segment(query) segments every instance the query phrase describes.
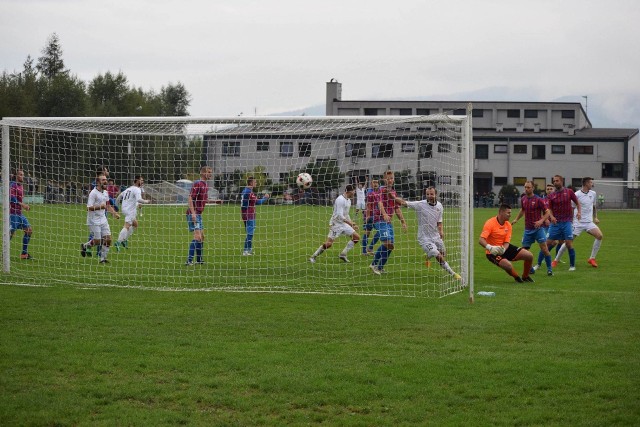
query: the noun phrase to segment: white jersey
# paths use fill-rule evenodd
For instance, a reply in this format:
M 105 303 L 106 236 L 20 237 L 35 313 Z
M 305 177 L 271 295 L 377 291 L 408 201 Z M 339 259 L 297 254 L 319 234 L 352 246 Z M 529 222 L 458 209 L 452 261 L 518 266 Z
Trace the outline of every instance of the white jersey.
M 585 193 L 584 191 L 578 189 L 575 194 L 580 204 L 581 208 L 581 219 L 578 221 L 576 217 L 577 213 L 577 208 L 574 208 L 574 222 L 587 223 L 593 222 L 594 206 L 597 200 L 595 191 L 591 190 Z
M 345 221 L 351 221 L 349 213 L 351 205 L 351 200 L 344 197 L 344 195 L 339 195 L 336 199 L 334 203 L 334 207 L 332 216 L 329 225 L 332 226 L 345 223 Z
M 147 203 L 147 201 L 142 198 L 142 191 L 141 187 L 134 185 L 128 188 L 120 195 L 121 203 L 121 208 L 122 212 L 126 215 L 135 213 L 139 203 Z
M 365 193 L 365 188 L 363 187 L 357 186 L 356 189 L 356 207 L 359 209 L 364 209 L 365 207 L 365 199 L 366 201 Z
M 95 187 L 90 193 L 88 198 L 87 207 L 98 206 L 102 205 L 104 203 L 108 203 L 109 199 L 108 193 L 106 190 L 100 191 Z M 106 213 L 106 209 L 98 209 L 100 210 L 88 211 L 87 214 L 87 225 L 91 226 L 94 225 L 102 225 L 108 222 L 105 213 Z
M 443 222 L 443 207 L 441 203 L 437 201 L 435 205 L 430 205 L 425 199 L 420 201 L 408 201 L 407 206 L 416 211 L 418 223 L 418 232 L 417 239 L 421 244 L 428 241 L 440 241 L 441 239 L 437 224 Z

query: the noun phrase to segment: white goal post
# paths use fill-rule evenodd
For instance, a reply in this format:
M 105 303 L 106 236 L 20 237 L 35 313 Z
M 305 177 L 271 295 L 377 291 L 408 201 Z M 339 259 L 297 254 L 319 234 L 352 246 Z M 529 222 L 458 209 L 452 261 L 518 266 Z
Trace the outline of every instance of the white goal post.
M 125 286 L 171 290 L 214 290 L 251 292 L 320 293 L 422 297 L 440 297 L 468 289 L 473 300 L 471 160 L 471 116 L 438 115 L 424 116 L 327 117 L 243 117 L 221 118 L 174 117 L 70 118 L 3 118 L 2 125 L 3 283 L 55 284 L 66 283 L 88 286 Z M 366 254 L 376 237 L 377 226 L 367 234 L 363 214 L 354 194 L 350 211 L 360 239 L 351 249 L 349 236 L 342 235 L 313 263 L 308 260 L 327 239 L 334 202 L 350 183 L 367 191 L 375 179 L 383 186 L 386 171 L 394 171 L 394 191 L 405 201 L 423 200 L 426 187 L 434 187 L 442 205 L 446 269 L 433 258 L 428 262 L 418 239 L 418 219 L 415 209 L 400 208 L 408 226 L 405 233 L 397 215 L 392 221 L 394 231 L 393 250 L 379 249 L 380 240 Z M 112 198 L 133 184 L 136 177 L 144 178 L 143 197 L 147 201 L 136 214 L 137 227 L 124 228 L 125 218 L 108 215 L 112 244 L 95 239 L 81 251 L 81 244 L 90 242 L 87 221 L 87 202 L 102 165 L 108 169 L 108 190 Z M 206 180 L 209 201 L 201 215 L 203 231 L 189 229 L 187 206 L 192 187 L 199 188 L 201 166 L 212 168 Z M 255 178 L 255 225 L 241 216 L 241 205 L 249 177 Z M 314 178 L 310 189 L 301 189 L 295 183 L 296 176 L 305 171 Z M 384 257 L 378 273 L 369 266 Z M 25 237 L 25 220 L 30 225 L 31 237 Z M 18 194 L 25 208 L 19 213 Z M 348 262 L 338 256 L 345 251 Z

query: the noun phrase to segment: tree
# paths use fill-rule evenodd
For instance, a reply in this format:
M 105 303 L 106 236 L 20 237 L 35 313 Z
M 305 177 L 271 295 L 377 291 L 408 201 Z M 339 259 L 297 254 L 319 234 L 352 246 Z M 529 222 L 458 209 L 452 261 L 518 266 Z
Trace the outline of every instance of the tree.
M 49 37 L 47 45 L 42 49 L 42 56 L 38 58 L 37 70 L 47 79 L 52 79 L 58 75 L 68 73 L 64 66 L 64 62 L 62 58 L 62 49 L 60 45 L 59 37 L 55 32 Z
M 162 107 L 161 116 L 189 116 L 188 110 L 191 100 L 190 94 L 182 83 L 178 82 L 175 86 L 169 83 L 169 85 L 161 88 L 160 98 Z
M 128 86 L 127 77 L 121 72 L 115 75 L 107 71 L 104 75 L 100 74 L 95 77 L 89 84 L 87 89 L 89 114 L 93 116 L 109 117 L 110 116 L 121 116 L 134 115 L 137 107 L 126 102 L 136 94 Z
M 66 73 L 55 76 L 51 80 L 41 83 L 40 93 L 38 101 L 38 115 L 44 117 L 80 117 L 85 115 L 85 83 L 75 76 L 70 76 Z

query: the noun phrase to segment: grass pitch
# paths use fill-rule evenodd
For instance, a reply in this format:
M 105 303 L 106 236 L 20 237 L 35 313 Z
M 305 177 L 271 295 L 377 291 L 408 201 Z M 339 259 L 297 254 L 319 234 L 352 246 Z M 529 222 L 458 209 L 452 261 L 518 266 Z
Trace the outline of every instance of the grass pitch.
M 640 339 L 639 244 L 633 235 L 640 221 L 640 212 L 602 211 L 599 216 L 605 237 L 595 270 L 586 264 L 593 238 L 583 235 L 576 240 L 578 271 L 570 273 L 562 263 L 554 277 L 538 274 L 534 284 L 519 285 L 476 252 L 476 290 L 495 291 L 495 298 L 478 297 L 472 306 L 465 292 L 440 299 L 365 297 L 361 296 L 206 292 L 162 292 L 131 288 L 89 287 L 58 283 L 46 287 L 16 286 L 12 276 L 5 276 L 0 291 L 0 425 L 313 425 L 636 425 L 640 416 Z M 494 209 L 477 209 L 475 234 Z M 85 229 L 78 227 L 77 239 L 84 237 Z M 519 236 L 523 229 L 518 225 L 514 234 Z

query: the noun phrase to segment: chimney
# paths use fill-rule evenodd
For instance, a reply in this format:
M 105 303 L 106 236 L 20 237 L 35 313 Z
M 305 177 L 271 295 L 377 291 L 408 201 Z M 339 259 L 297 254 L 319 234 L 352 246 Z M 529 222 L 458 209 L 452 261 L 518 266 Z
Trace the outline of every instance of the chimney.
M 332 78 L 329 82 L 326 83 L 326 116 L 333 116 L 334 114 L 333 103 L 336 101 L 341 101 L 342 85 L 336 79 Z

